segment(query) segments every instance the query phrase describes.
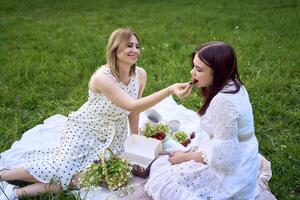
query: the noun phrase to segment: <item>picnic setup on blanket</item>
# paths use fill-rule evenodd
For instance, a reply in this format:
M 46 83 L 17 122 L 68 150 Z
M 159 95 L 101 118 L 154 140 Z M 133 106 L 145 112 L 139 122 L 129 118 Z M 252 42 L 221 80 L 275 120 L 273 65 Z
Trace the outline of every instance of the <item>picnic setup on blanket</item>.
M 116 199 L 123 200 L 150 200 L 151 198 L 144 189 L 147 182 L 152 162 L 158 158 L 178 151 L 183 152 L 196 151 L 201 145 L 205 145 L 210 139 L 209 135 L 199 130 L 199 117 L 197 113 L 182 106 L 177 104 L 172 97 L 168 97 L 157 105 L 146 111 L 140 114 L 139 128 L 141 127 L 140 134 L 129 134 L 124 143 L 124 151 L 121 155 L 117 155 L 112 152 L 110 148 L 104 148 L 99 154 L 99 159 L 95 161 L 85 169 L 85 174 L 81 180 L 81 189 L 73 192 L 88 200 L 98 200 L 105 199 L 112 200 Z M 23 157 L 26 152 L 57 146 L 59 134 L 63 131 L 67 117 L 60 115 L 54 115 L 45 120 L 44 123 L 37 126 L 25 132 L 20 140 L 15 142 L 8 150 L 0 154 L 0 170 L 5 168 L 12 169 L 22 167 L 24 162 Z M 259 167 L 257 182 L 256 199 L 276 199 L 270 192 L 268 186 L 268 182 L 272 175 L 270 162 L 260 155 L 259 158 Z

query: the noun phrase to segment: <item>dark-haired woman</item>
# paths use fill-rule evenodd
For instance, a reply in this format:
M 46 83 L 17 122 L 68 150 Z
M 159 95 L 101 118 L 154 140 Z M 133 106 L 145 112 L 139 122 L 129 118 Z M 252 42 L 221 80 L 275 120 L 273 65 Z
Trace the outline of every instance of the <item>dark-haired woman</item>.
M 252 109 L 247 92 L 240 79 L 237 69 L 237 62 L 234 50 L 231 46 L 223 42 L 211 42 L 200 46 L 193 52 L 192 69 L 191 73 L 196 86 L 200 89 L 202 100 L 202 106 L 199 111 L 200 119 L 200 132 L 209 136 L 206 142 L 199 144 L 198 150 L 186 153 L 178 152 L 160 158 L 152 164 L 150 176 L 145 188 L 150 196 L 155 200 L 181 200 L 234 199 L 249 200 L 255 198 L 256 185 L 258 169 L 258 143 L 254 133 L 254 126 Z M 191 88 L 189 85 L 188 92 L 183 97 L 190 93 Z

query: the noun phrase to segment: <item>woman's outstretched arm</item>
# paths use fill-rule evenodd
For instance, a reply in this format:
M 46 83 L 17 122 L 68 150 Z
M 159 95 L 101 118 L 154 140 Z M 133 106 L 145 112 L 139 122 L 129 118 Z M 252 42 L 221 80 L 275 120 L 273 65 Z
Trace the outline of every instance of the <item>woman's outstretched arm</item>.
M 176 94 L 178 96 L 183 96 L 182 94 L 187 87 L 188 83 L 177 83 L 170 86 L 152 94 L 148 96 L 137 100 L 133 98 L 127 93 L 120 88 L 114 80 L 101 72 L 96 72 L 93 76 L 90 83 L 100 92 L 102 93 L 115 104 L 124 109 L 133 112 L 141 112 L 153 106 L 161 101 L 165 98 L 172 94 Z

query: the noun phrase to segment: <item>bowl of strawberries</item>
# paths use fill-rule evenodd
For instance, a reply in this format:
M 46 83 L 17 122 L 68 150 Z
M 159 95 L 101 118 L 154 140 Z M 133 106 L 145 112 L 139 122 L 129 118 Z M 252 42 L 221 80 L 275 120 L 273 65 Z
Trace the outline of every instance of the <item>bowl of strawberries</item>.
M 145 137 L 149 137 L 160 140 L 162 141 L 162 140 L 166 139 L 167 136 L 169 131 L 170 131 L 170 127 L 168 125 L 161 123 L 153 124 L 147 123 L 142 131 L 142 133 Z
M 185 147 L 187 147 L 189 143 L 190 144 L 191 143 L 191 139 L 188 135 L 188 134 L 183 131 L 177 131 L 172 134 L 172 139 L 179 143 Z
M 163 150 L 170 153 L 175 152 L 186 152 L 190 150 L 191 148 L 196 146 L 197 141 L 195 132 L 189 132 L 181 130 L 177 130 L 179 131 L 174 131 L 163 145 Z

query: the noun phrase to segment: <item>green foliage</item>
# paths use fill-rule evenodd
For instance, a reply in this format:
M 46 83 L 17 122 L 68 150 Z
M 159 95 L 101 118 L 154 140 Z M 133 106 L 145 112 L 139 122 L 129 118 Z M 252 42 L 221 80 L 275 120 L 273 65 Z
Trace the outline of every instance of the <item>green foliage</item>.
M 85 172 L 84 176 L 81 183 L 84 188 L 89 189 L 99 186 L 103 186 L 103 183 L 107 185 L 109 189 L 114 190 L 118 189 L 124 186 L 128 183 L 129 179 L 132 175 L 131 172 L 131 168 L 126 160 L 123 160 L 117 157 L 113 156 L 105 161 L 105 165 L 104 165 L 100 162 L 95 162 L 90 165 Z M 105 167 L 106 169 L 103 168 Z M 108 177 L 107 179 L 105 178 Z
M 40 123 L 49 116 L 58 113 L 66 115 L 71 111 L 78 109 L 87 99 L 87 84 L 90 76 L 97 67 L 105 63 L 105 47 L 110 33 L 118 27 L 130 27 L 137 32 L 141 40 L 142 54 L 137 64 L 147 71 L 148 79 L 145 96 L 175 82 L 185 82 L 190 80 L 190 62 L 189 55 L 198 44 L 214 40 L 222 40 L 231 44 L 236 50 L 240 75 L 249 93 L 254 111 L 256 133 L 260 146 L 260 151 L 272 164 L 273 176 L 270 182 L 270 187 L 278 199 L 299 199 L 300 177 L 300 156 L 299 151 L 300 135 L 300 80 L 299 55 L 300 49 L 299 24 L 299 1 L 289 0 L 202 1 L 190 0 L 131 0 L 127 1 L 115 0 L 66 1 L 24 0 L 2 0 L 0 4 L 0 145 L 1 152 L 9 148 L 14 141 L 18 140 L 25 131 Z M 200 106 L 199 93 L 195 90 L 194 94 L 185 100 L 176 99 L 177 102 L 196 112 Z M 34 199 L 75 199 L 76 197 L 63 194 L 48 194 Z
M 180 143 L 188 139 L 189 138 L 187 134 L 183 131 L 177 131 L 172 134 L 172 139 Z
M 108 177 L 107 184 L 108 186 L 111 190 L 115 190 L 122 187 L 127 185 L 128 182 L 130 177 L 132 176 L 131 172 L 131 168 L 126 160 L 124 160 L 118 159 L 114 157 L 110 159 L 109 159 L 106 164 L 107 166 Z
M 97 163 L 92 163 L 87 169 L 84 174 L 84 176 L 81 183 L 83 187 L 89 189 L 92 187 L 100 186 L 103 182 L 103 172 L 102 167 L 99 162 Z
M 162 133 L 166 134 L 168 133 L 170 129 L 168 125 L 159 123 L 160 124 L 152 124 L 154 125 L 147 123 L 144 128 L 143 131 L 143 135 L 146 137 L 151 137 L 155 135 L 159 132 L 164 132 Z

